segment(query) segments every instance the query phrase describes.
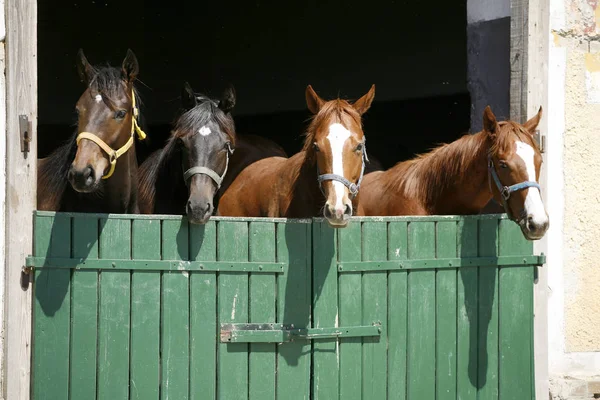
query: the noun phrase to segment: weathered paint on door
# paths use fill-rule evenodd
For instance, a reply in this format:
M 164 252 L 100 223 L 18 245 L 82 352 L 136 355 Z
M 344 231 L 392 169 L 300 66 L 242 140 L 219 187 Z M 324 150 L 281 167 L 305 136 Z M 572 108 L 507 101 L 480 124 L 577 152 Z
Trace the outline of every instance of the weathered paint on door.
M 204 226 L 194 225 L 179 217 L 82 215 L 38 212 L 35 218 L 35 254 L 27 262 L 34 267 L 33 399 L 365 399 L 533 399 L 533 293 L 534 265 L 540 262 L 513 222 L 497 216 L 455 217 L 358 218 L 345 229 L 333 230 L 320 220 L 247 219 L 217 218 Z

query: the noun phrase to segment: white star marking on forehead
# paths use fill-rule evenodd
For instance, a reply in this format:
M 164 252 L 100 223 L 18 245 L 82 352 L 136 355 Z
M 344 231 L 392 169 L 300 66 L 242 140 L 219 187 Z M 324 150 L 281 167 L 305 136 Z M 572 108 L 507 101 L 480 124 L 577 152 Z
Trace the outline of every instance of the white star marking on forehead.
M 202 126 L 199 130 L 198 132 L 203 136 L 207 136 L 212 133 L 211 132 L 210 128 L 206 126 Z
M 96 103 L 100 103 L 102 100 L 102 96 L 101 94 L 97 94 L 95 97 L 95 99 Z

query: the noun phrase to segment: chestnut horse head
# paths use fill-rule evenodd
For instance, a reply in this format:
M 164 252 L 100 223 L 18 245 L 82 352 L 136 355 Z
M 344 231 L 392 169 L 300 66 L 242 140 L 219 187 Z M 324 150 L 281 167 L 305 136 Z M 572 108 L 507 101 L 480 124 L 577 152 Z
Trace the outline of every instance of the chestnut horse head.
M 187 81 L 182 92 L 182 105 L 185 112 L 178 118 L 173 135 L 182 153 L 182 171 L 183 177 L 189 189 L 189 196 L 186 206 L 186 211 L 189 221 L 193 223 L 206 223 L 213 212 L 213 199 L 219 189 L 228 170 L 229 162 L 234 150 L 236 137 L 234 122 L 230 112 L 235 105 L 236 96 L 233 86 L 228 86 L 219 100 L 215 100 L 203 95 L 196 95 Z
M 535 240 L 543 237 L 549 226 L 549 218 L 542 201 L 540 187 L 538 182 L 542 163 L 542 156 L 533 136 L 542 116 L 542 107 L 535 116 L 522 125 L 512 121 L 497 121 L 489 106 L 484 110 L 483 126 L 492 143 L 488 157 L 488 166 L 490 178 L 490 189 L 495 199 L 503 204 L 505 211 L 511 219 L 518 223 L 525 237 L 530 240 Z
M 304 148 L 308 160 L 316 160 L 317 178 L 325 199 L 324 216 L 333 227 L 345 227 L 358 201 L 357 197 L 367 158 L 365 146 L 365 136 L 363 132 L 361 117 L 370 107 L 375 94 L 375 85 L 363 96 L 352 104 L 342 99 L 326 101 L 319 97 L 310 85 L 306 88 L 306 100 L 309 110 L 315 115 L 309 127 Z
M 120 69 L 107 66 L 95 68 L 87 60 L 82 50 L 78 52 L 78 69 L 80 77 L 87 87 L 76 104 L 78 120 L 77 153 L 68 173 L 68 178 L 74 190 L 84 193 L 96 192 L 101 185 L 101 180 L 111 178 L 118 186 L 124 183 L 117 180 L 133 179 L 127 166 L 135 162 L 135 151 L 129 151 L 133 144 L 136 131 L 140 140 L 146 137 L 137 124 L 138 112 L 134 83 L 139 71 L 138 61 L 132 51 L 129 49 Z M 117 164 L 126 164 L 119 168 L 122 172 L 113 178 Z M 127 162 L 123 161 L 122 157 L 127 158 Z

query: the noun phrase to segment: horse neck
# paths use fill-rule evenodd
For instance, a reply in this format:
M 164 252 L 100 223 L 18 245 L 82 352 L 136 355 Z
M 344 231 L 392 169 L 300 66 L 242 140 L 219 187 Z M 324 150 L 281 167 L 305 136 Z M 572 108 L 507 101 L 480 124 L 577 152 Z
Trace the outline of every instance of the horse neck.
M 141 192 L 144 197 L 143 203 L 150 208 L 146 212 L 152 212 L 164 214 L 176 214 L 181 215 L 184 209 L 183 205 L 187 202 L 188 190 L 183 178 L 181 154 L 175 147 L 173 139 L 170 139 L 155 159 L 153 156 L 146 160 L 142 169 L 143 179 Z
M 138 208 L 137 199 L 137 157 L 134 143 L 130 149 L 117 160 L 117 165 L 112 176 L 105 180 L 103 189 L 104 195 L 104 199 L 109 205 L 110 209 L 122 209 L 122 212 L 137 212 Z
M 289 214 L 295 217 L 310 217 L 317 216 L 324 204 L 325 200 L 317 181 L 317 177 L 316 162 L 314 157 L 308 157 L 305 150 L 295 157 L 290 159 L 293 164 L 291 168 L 292 174 L 290 196 Z
M 487 134 L 483 132 L 471 135 L 467 135 L 449 144 L 435 150 L 431 153 L 416 160 L 411 161 L 406 173 L 399 174 L 402 181 L 401 188 L 406 191 L 413 191 L 425 210 L 431 214 L 469 214 L 479 212 L 489 201 L 492 197 L 488 183 L 487 156 L 491 142 Z

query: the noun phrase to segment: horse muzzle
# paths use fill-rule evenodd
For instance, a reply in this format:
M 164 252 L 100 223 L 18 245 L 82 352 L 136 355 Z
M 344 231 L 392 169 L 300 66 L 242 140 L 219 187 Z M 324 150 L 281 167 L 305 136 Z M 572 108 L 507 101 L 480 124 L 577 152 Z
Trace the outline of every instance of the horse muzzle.
M 347 225 L 349 221 L 352 214 L 352 207 L 349 203 L 342 206 L 334 206 L 326 202 L 323 212 L 324 216 L 330 225 L 335 228 L 348 226 Z
M 78 169 L 72 164 L 68 173 L 68 179 L 71 185 L 75 191 L 82 193 L 88 193 L 92 192 L 96 190 L 98 185 L 98 181 L 96 172 L 91 165 L 87 165 L 82 169 Z
M 212 201 L 203 200 L 201 199 L 197 200 L 192 198 L 190 198 L 187 203 L 186 207 L 186 211 L 189 222 L 196 224 L 206 224 L 210 218 L 213 213 L 214 209 Z
M 523 219 L 519 224 L 521 228 L 522 232 L 526 239 L 531 240 L 538 240 L 542 238 L 545 234 L 549 227 L 549 219 L 547 215 L 543 218 L 536 218 L 532 215 L 528 215 L 527 218 Z

